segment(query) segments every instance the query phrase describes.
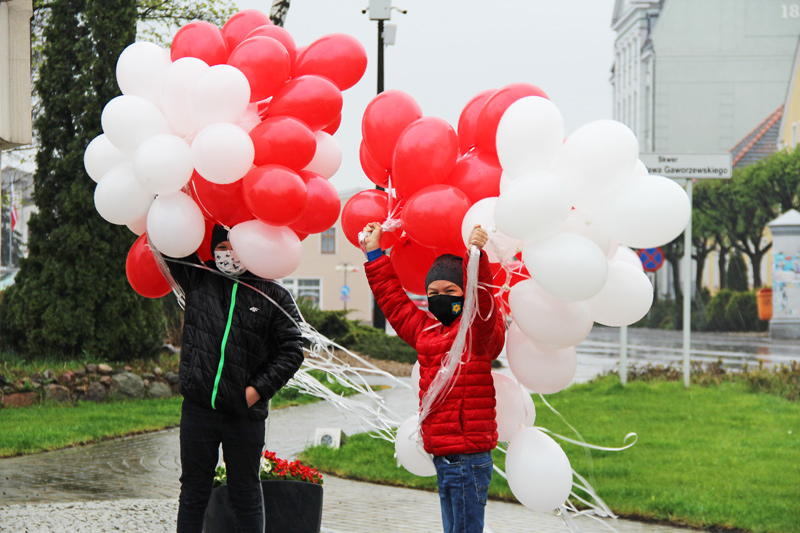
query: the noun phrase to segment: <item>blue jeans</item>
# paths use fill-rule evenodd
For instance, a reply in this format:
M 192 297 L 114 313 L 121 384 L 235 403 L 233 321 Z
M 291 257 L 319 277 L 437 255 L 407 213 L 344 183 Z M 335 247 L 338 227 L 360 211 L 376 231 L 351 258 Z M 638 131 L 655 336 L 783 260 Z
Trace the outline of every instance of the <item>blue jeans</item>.
M 263 516 L 263 500 L 259 475 L 260 459 L 265 439 L 265 422 L 240 419 L 198 405 L 188 400 L 183 400 L 180 427 L 181 464 L 182 468 L 177 531 L 181 533 L 198 533 L 202 530 L 205 511 L 210 497 L 221 443 L 227 469 L 229 501 L 234 510 L 237 522 L 232 530 L 261 533 L 264 529 Z
M 433 460 L 436 467 L 444 533 L 482 533 L 484 528 L 484 515 L 493 468 L 491 451 L 472 454 L 460 454 L 444 456 L 434 456 Z

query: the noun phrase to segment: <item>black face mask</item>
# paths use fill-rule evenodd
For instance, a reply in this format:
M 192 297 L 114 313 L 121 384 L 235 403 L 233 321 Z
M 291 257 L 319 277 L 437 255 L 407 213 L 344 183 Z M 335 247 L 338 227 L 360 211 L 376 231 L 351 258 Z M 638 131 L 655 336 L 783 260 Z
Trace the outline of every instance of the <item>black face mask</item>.
M 442 294 L 428 296 L 428 310 L 443 324 L 448 327 L 462 313 L 464 300 L 463 296 L 457 296 Z

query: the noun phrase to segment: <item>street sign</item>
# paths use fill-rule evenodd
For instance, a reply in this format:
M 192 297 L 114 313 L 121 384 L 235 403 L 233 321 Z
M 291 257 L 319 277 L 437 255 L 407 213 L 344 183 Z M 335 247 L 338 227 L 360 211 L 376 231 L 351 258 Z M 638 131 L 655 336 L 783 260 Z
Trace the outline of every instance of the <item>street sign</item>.
M 647 168 L 649 174 L 658 175 L 671 178 L 696 179 L 730 179 L 732 172 L 732 157 L 730 153 L 718 154 L 678 154 L 640 153 L 640 159 Z
M 663 250 L 659 247 L 653 248 L 639 250 L 638 254 L 643 266 L 644 270 L 650 272 L 654 272 L 662 267 L 665 260 Z
M 343 298 L 345 297 L 349 297 L 351 290 L 348 285 L 343 285 L 345 286 L 342 286 L 340 291 Z

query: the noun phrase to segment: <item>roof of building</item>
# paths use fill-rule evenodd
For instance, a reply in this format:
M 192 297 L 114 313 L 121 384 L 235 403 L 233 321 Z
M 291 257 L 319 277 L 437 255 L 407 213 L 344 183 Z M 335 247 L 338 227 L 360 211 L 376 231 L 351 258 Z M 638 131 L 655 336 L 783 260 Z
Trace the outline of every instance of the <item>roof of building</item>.
M 780 125 L 780 120 L 783 114 L 784 107 L 783 103 L 763 121 L 732 148 L 730 152 L 733 158 L 732 163 L 734 169 L 750 165 L 776 152 L 777 151 Z

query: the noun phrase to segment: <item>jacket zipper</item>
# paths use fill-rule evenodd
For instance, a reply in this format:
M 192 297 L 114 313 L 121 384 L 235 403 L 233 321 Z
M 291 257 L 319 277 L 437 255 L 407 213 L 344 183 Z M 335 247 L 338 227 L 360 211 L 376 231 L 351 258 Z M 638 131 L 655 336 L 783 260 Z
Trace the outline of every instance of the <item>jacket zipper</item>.
M 233 286 L 228 319 L 221 346 L 221 354 L 217 372 L 212 393 L 211 404 L 212 408 L 216 410 L 215 401 L 217 396 L 219 383 L 220 381 L 224 363 L 225 353 L 225 349 L 230 330 L 231 329 L 238 286 L 238 282 Z

